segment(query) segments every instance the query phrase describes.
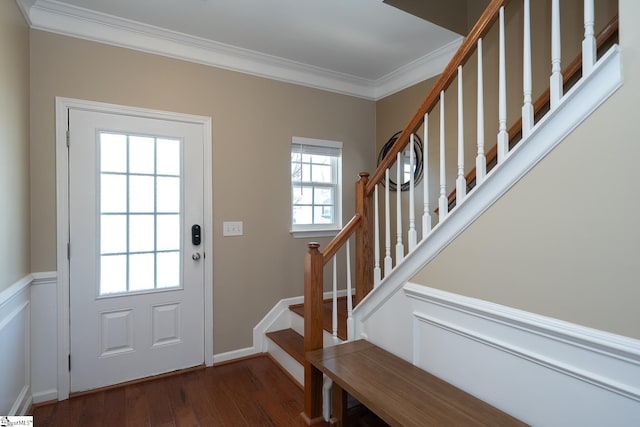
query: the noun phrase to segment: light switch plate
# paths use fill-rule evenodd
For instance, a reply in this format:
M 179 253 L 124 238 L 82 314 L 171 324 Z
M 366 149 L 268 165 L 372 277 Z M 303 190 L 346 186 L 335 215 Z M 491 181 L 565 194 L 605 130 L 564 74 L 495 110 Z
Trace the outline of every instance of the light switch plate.
M 243 236 L 243 221 L 224 221 L 223 224 L 223 236 Z

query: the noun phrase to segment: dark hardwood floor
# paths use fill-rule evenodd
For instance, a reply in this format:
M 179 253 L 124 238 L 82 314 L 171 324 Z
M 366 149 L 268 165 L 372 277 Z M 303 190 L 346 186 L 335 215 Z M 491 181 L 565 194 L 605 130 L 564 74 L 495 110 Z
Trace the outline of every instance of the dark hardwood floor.
M 39 427 L 56 426 L 219 426 L 305 426 L 300 416 L 303 409 L 303 392 L 268 356 L 259 356 L 233 363 L 148 381 L 77 397 L 64 401 L 37 407 L 33 410 L 34 424 Z

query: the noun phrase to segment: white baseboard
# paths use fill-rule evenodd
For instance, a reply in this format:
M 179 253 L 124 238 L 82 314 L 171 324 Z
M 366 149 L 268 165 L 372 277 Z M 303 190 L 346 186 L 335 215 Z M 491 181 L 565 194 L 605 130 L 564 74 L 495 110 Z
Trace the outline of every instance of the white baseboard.
M 213 355 L 213 363 L 214 365 L 219 363 L 231 361 L 235 359 L 238 359 L 254 355 L 260 353 L 255 347 L 249 347 L 245 348 L 222 353 L 216 354 Z
M 637 425 L 640 420 L 640 341 L 527 312 L 414 284 L 407 284 L 404 289 L 413 309 L 413 363 L 422 368 L 514 416 L 532 425 Z
M 58 394 L 57 387 L 53 389 L 45 390 L 32 394 L 32 400 L 34 404 L 58 400 Z

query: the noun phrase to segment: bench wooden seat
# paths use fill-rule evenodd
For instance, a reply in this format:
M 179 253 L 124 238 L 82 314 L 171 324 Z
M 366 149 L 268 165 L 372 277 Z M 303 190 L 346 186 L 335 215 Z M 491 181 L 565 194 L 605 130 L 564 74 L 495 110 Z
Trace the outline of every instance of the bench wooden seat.
M 492 406 L 365 340 L 359 340 L 310 352 L 306 356 L 308 361 L 333 380 L 332 411 L 332 425 L 343 425 L 346 411 L 347 392 L 391 426 L 441 426 L 445 425 L 466 426 L 520 426 L 525 424 Z

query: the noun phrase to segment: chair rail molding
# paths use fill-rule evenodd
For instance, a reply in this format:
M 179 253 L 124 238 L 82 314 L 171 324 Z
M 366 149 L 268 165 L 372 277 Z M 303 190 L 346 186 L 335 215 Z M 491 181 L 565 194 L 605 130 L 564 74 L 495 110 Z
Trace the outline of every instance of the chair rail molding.
M 531 424 L 552 425 L 561 419 L 576 425 L 632 425 L 640 419 L 640 341 L 525 311 L 408 282 L 403 289 L 413 308 L 413 363 Z

